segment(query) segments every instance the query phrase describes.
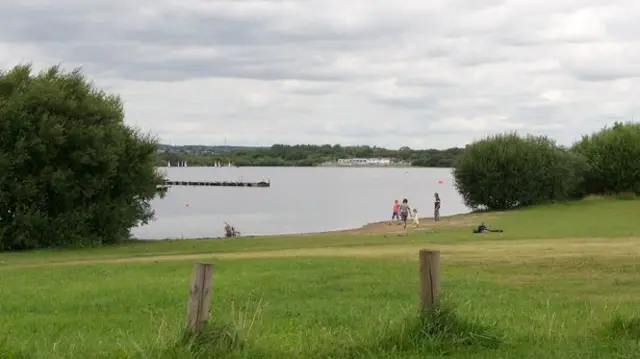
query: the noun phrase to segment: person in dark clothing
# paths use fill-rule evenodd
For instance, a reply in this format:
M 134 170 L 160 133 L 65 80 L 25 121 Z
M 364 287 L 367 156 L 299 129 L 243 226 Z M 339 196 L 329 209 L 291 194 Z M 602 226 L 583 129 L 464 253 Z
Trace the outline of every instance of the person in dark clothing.
M 228 223 L 226 222 L 224 222 L 225 224 L 224 228 L 225 232 L 225 236 L 228 238 L 238 236 L 241 234 L 239 232 L 235 230 L 235 228 Z
M 434 220 L 437 224 L 439 222 L 440 216 L 440 211 L 441 201 L 438 193 L 435 193 L 434 196 L 435 196 L 434 207 Z
M 475 229 L 474 228 L 473 233 L 477 233 L 492 232 L 502 233 L 504 231 L 500 229 L 490 229 L 483 223 Z
M 400 211 L 400 216 L 406 230 L 408 216 L 411 210 L 409 206 L 408 201 L 405 197 L 402 202 L 399 209 Z

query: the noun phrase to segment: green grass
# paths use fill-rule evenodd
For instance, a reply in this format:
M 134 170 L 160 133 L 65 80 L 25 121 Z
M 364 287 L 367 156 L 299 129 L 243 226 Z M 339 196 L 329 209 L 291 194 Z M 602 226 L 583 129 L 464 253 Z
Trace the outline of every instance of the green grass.
M 436 234 L 417 231 L 405 235 L 389 234 L 365 235 L 333 234 L 208 241 L 172 241 L 156 243 L 135 243 L 115 248 L 96 248 L 67 251 L 44 251 L 0 255 L 0 358 L 30 359 L 123 358 L 410 358 L 640 358 L 640 227 L 637 220 L 640 209 L 640 200 L 598 199 L 495 214 L 487 224 L 505 229 L 503 234 L 472 235 L 469 228 L 439 228 Z M 204 261 L 215 263 L 211 322 L 203 336 L 186 342 L 183 335 L 190 274 L 195 259 L 138 261 L 142 257 L 195 254 L 212 257 Z M 417 250 L 422 247 L 442 250 L 443 311 L 422 317 L 417 314 L 418 301 Z M 121 262 L 94 262 L 118 258 Z

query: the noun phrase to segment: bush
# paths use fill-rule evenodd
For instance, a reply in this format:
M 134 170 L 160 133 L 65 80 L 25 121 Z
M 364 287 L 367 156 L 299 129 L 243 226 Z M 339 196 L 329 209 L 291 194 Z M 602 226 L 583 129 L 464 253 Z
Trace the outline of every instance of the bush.
M 573 146 L 572 151 L 584 157 L 589 165 L 589 172 L 585 178 L 584 191 L 590 194 L 607 194 L 630 193 L 640 194 L 640 123 L 617 123 L 611 128 L 605 128 L 600 131 L 589 136 L 585 136 Z
M 107 244 L 119 242 L 129 237 L 131 229 L 139 223 L 146 223 L 154 216 L 148 202 L 163 191 L 157 188 L 162 181 L 154 166 L 156 147 L 155 140 L 125 125 L 123 105 L 119 97 L 95 89 L 78 70 L 65 74 L 57 66 L 33 75 L 31 67 L 21 65 L 0 74 L 0 251 L 71 245 Z
M 559 147 L 552 141 L 545 137 L 526 136 L 521 137 L 513 132 L 489 137 L 471 144 L 457 157 L 453 173 L 456 187 L 467 205 L 472 208 L 503 209 L 537 204 L 545 202 L 564 199 L 580 195 L 581 176 L 586 167 L 582 158 Z

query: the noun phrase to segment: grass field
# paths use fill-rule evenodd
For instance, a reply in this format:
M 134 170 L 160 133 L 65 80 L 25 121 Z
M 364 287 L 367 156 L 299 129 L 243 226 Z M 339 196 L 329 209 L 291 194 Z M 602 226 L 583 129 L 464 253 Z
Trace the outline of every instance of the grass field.
M 31 359 L 120 358 L 403 358 L 624 358 L 640 358 L 640 200 L 594 199 L 509 212 L 477 215 L 489 219 L 487 224 L 504 229 L 504 233 L 473 235 L 469 226 L 441 226 L 433 230 L 410 230 L 407 234 L 362 232 L 210 241 L 175 241 L 129 244 L 114 248 L 0 254 L 0 358 Z M 215 263 L 211 328 L 198 343 L 185 343 L 180 340 L 185 318 L 190 274 L 195 260 Z M 418 317 L 418 249 L 441 249 L 444 312 L 426 319 Z

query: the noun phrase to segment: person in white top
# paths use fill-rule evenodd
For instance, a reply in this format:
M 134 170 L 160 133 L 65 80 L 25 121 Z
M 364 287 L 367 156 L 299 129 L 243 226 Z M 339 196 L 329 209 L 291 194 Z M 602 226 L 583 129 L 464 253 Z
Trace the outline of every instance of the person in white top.
M 413 219 L 416 226 L 417 227 L 419 227 L 419 221 L 418 210 L 415 208 L 413 208 Z

